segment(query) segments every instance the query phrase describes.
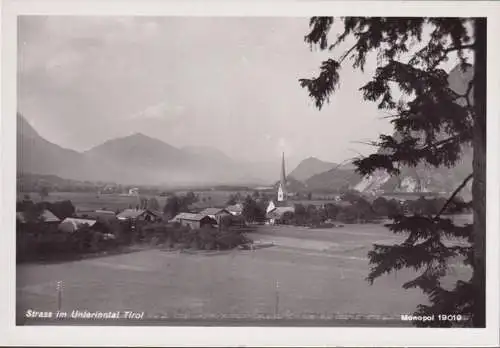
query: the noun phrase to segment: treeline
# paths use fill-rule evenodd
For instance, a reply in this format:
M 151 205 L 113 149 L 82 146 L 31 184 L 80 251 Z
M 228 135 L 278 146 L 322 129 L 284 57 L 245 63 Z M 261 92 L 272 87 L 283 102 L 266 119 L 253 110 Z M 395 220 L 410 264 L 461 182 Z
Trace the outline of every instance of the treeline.
M 470 210 L 470 203 L 466 203 L 460 198 L 454 198 L 449 204 L 445 198 L 430 198 L 421 197 L 416 200 L 401 201 L 379 197 L 371 202 L 357 193 L 349 192 L 342 196 L 338 203 L 328 203 L 320 206 L 311 204 L 293 204 L 293 210 L 276 217 L 276 223 L 293 225 L 318 227 L 323 226 L 330 226 L 335 222 L 348 223 L 368 223 L 400 215 L 416 215 L 433 216 L 439 213 L 448 214 L 464 213 Z M 243 215 L 248 222 L 263 222 L 266 218 L 266 211 L 268 201 L 247 196 L 243 204 Z M 441 210 L 447 203 L 447 208 L 442 212 Z
M 36 193 L 40 193 L 42 198 L 51 192 L 84 192 L 95 193 L 99 192 L 103 194 L 117 194 L 128 193 L 131 188 L 139 188 L 140 193 L 150 195 L 166 195 L 169 193 L 162 188 L 153 186 L 133 185 L 125 185 L 107 182 L 77 181 L 78 180 L 65 179 L 52 175 L 26 174 L 24 173 L 17 176 L 17 192 Z

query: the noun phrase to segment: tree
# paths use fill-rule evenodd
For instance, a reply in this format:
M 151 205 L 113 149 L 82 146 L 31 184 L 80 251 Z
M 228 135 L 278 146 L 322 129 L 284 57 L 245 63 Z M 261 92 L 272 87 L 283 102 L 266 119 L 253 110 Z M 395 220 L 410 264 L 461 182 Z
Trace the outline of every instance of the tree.
M 168 218 L 172 218 L 177 215 L 180 212 L 181 206 L 180 198 L 175 195 L 171 195 L 167 200 L 164 207 L 163 211 Z
M 242 214 L 245 218 L 246 220 L 251 222 L 258 221 L 263 221 L 265 218 L 265 209 L 260 205 L 249 195 L 248 195 L 243 204 L 243 209 Z
M 389 218 L 403 214 L 403 210 L 401 204 L 396 199 L 392 199 L 387 202 L 388 216 Z
M 73 205 L 71 201 L 67 200 L 63 201 L 60 201 L 52 203 L 48 203 L 46 206 L 47 210 L 48 209 L 60 219 L 63 220 L 68 217 L 72 217 L 75 214 L 76 210 L 75 206 Z
M 187 192 L 185 196 L 186 204 L 189 205 L 190 205 L 198 201 L 198 197 L 193 193 L 195 192 L 190 191 L 188 192 Z
M 160 210 L 160 205 L 156 197 L 152 197 L 148 200 L 147 207 L 147 208 L 153 210 L 157 211 Z
M 228 205 L 235 205 L 237 202 L 235 197 L 232 193 L 229 197 L 227 202 L 225 203 Z
M 486 154 L 486 18 L 373 18 L 351 17 L 342 19 L 343 29 L 331 46 L 328 35 L 334 22 L 333 17 L 313 17 L 310 21 L 311 31 L 304 37 L 307 44 L 319 46 L 320 50 L 334 49 L 351 38 L 354 44 L 337 59 L 330 58 L 322 63 L 319 76 L 300 80 L 301 86 L 307 90 L 320 110 L 339 86 L 341 68 L 350 60 L 352 67 L 363 71 L 370 54 L 377 53 L 377 69 L 369 82 L 360 88 L 366 101 L 378 102 L 378 108 L 390 112 L 397 136 L 383 134 L 375 144 L 381 151 L 355 161 L 357 172 L 362 175 L 372 174 L 376 169 L 382 169 L 393 175 L 398 175 L 401 166 L 415 167 L 419 163 L 435 166 L 454 166 L 460 158 L 462 146 L 473 145 L 473 171 L 455 191 L 440 212 L 433 217 L 413 216 L 397 216 L 389 227 L 395 233 L 405 232 L 409 235 L 403 244 L 391 246 L 375 245 L 369 256 L 372 266 L 368 279 L 371 283 L 381 275 L 405 267 L 414 267 L 422 272 L 418 278 L 404 284 L 404 288 L 420 287 L 429 298 L 431 305 L 419 305 L 417 314 L 453 313 L 469 314 L 471 321 L 458 324 L 485 327 L 485 178 Z M 457 226 L 441 215 L 451 200 L 472 179 L 473 208 L 474 225 Z M 451 292 L 441 287 L 439 280 L 446 272 L 449 258 L 463 256 L 466 263 L 472 265 L 474 276 L 467 282 L 459 281 Z M 461 91 L 450 88 L 448 73 L 442 69 L 441 63 L 451 58 L 455 53 L 459 61 L 458 72 L 464 79 L 464 87 Z M 444 235 L 467 239 L 471 246 L 447 247 L 441 242 Z M 433 326 L 448 326 L 452 323 L 433 321 L 419 324 Z M 406 97 L 395 101 L 395 88 Z M 468 54 L 474 57 L 474 67 L 469 63 Z M 431 30 L 430 36 L 424 33 L 425 27 Z
M 40 199 L 43 201 L 44 200 L 48 197 L 50 192 L 49 193 L 49 188 L 46 186 L 42 186 L 39 190 Z
M 340 209 L 339 208 L 338 206 L 332 203 L 327 203 L 324 208 L 326 217 L 328 219 L 336 219 Z
M 383 197 L 378 197 L 373 201 L 372 206 L 372 207 L 374 211 L 378 216 L 385 217 L 389 216 L 389 206 L 388 208 L 389 203 L 388 200 Z

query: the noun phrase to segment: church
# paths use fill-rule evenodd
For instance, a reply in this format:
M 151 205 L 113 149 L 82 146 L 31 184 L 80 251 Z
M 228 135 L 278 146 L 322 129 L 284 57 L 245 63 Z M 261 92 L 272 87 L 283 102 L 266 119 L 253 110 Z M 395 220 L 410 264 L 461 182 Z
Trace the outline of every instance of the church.
M 280 179 L 277 190 L 277 194 L 275 198 L 269 202 L 268 206 L 266 210 L 266 217 L 269 224 L 278 224 L 282 221 L 283 215 L 287 212 L 293 212 L 295 211 L 294 207 L 288 200 L 287 184 L 286 179 L 285 161 L 284 152 L 282 155 L 281 172 Z

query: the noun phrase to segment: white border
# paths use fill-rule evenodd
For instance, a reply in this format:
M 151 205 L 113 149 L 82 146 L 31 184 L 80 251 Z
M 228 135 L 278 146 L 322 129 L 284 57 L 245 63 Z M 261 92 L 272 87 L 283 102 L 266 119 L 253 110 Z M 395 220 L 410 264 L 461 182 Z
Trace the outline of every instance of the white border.
M 226 1 L 121 1 L 115 0 L 83 1 L 5 0 L 2 4 L 2 47 L 1 142 L 1 203 L 0 254 L 2 267 L 0 285 L 0 345 L 40 345 L 53 346 L 68 345 L 83 346 L 96 345 L 103 346 L 118 345 L 217 346 L 268 346 L 272 345 L 309 346 L 447 346 L 498 346 L 499 324 L 498 306 L 499 298 L 499 259 L 498 254 L 499 240 L 499 196 L 500 192 L 498 166 L 499 94 L 499 48 L 495 34 L 500 32 L 500 3 L 472 1 L 447 2 L 348 1 L 321 1 L 230 2 Z M 120 327 L 15 327 L 14 319 L 15 303 L 15 247 L 14 228 L 15 174 L 16 66 L 16 18 L 17 14 L 76 15 L 121 15 L 232 16 L 283 16 L 306 17 L 317 15 L 350 16 L 488 16 L 488 86 L 487 227 L 487 328 L 483 329 L 345 328 L 217 328 L 155 327 L 142 328 Z

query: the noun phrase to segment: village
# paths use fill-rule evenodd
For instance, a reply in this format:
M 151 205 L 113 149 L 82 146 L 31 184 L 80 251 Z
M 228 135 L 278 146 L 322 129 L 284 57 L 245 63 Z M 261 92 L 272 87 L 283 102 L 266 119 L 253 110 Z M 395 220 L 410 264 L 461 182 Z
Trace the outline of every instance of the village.
M 445 198 L 426 198 L 423 194 L 400 196 L 395 198 L 371 197 L 351 190 L 340 195 L 335 195 L 328 200 L 299 200 L 295 192 L 289 192 L 289 186 L 285 165 L 285 154 L 282 153 L 279 181 L 266 193 L 255 190 L 253 195 L 229 194 L 226 202 L 202 198 L 190 191 L 182 195 L 172 194 L 165 198 L 163 210 L 155 197 L 149 199 L 142 197 L 138 188 L 131 188 L 127 195 L 119 195 L 135 203 L 135 208 L 131 202 L 126 209 L 84 209 L 68 200 L 52 202 L 45 196 L 35 203 L 27 196 L 17 204 L 18 262 L 47 258 L 70 257 L 127 249 L 137 245 L 186 249 L 214 249 L 248 248 L 257 241 L 252 237 L 265 230 L 263 226 L 289 226 L 324 229 L 333 233 L 346 224 L 380 224 L 393 215 L 410 212 L 425 213 L 437 213 Z M 99 202 L 104 203 L 107 195 L 99 194 Z M 450 207 L 451 214 L 454 208 Z

